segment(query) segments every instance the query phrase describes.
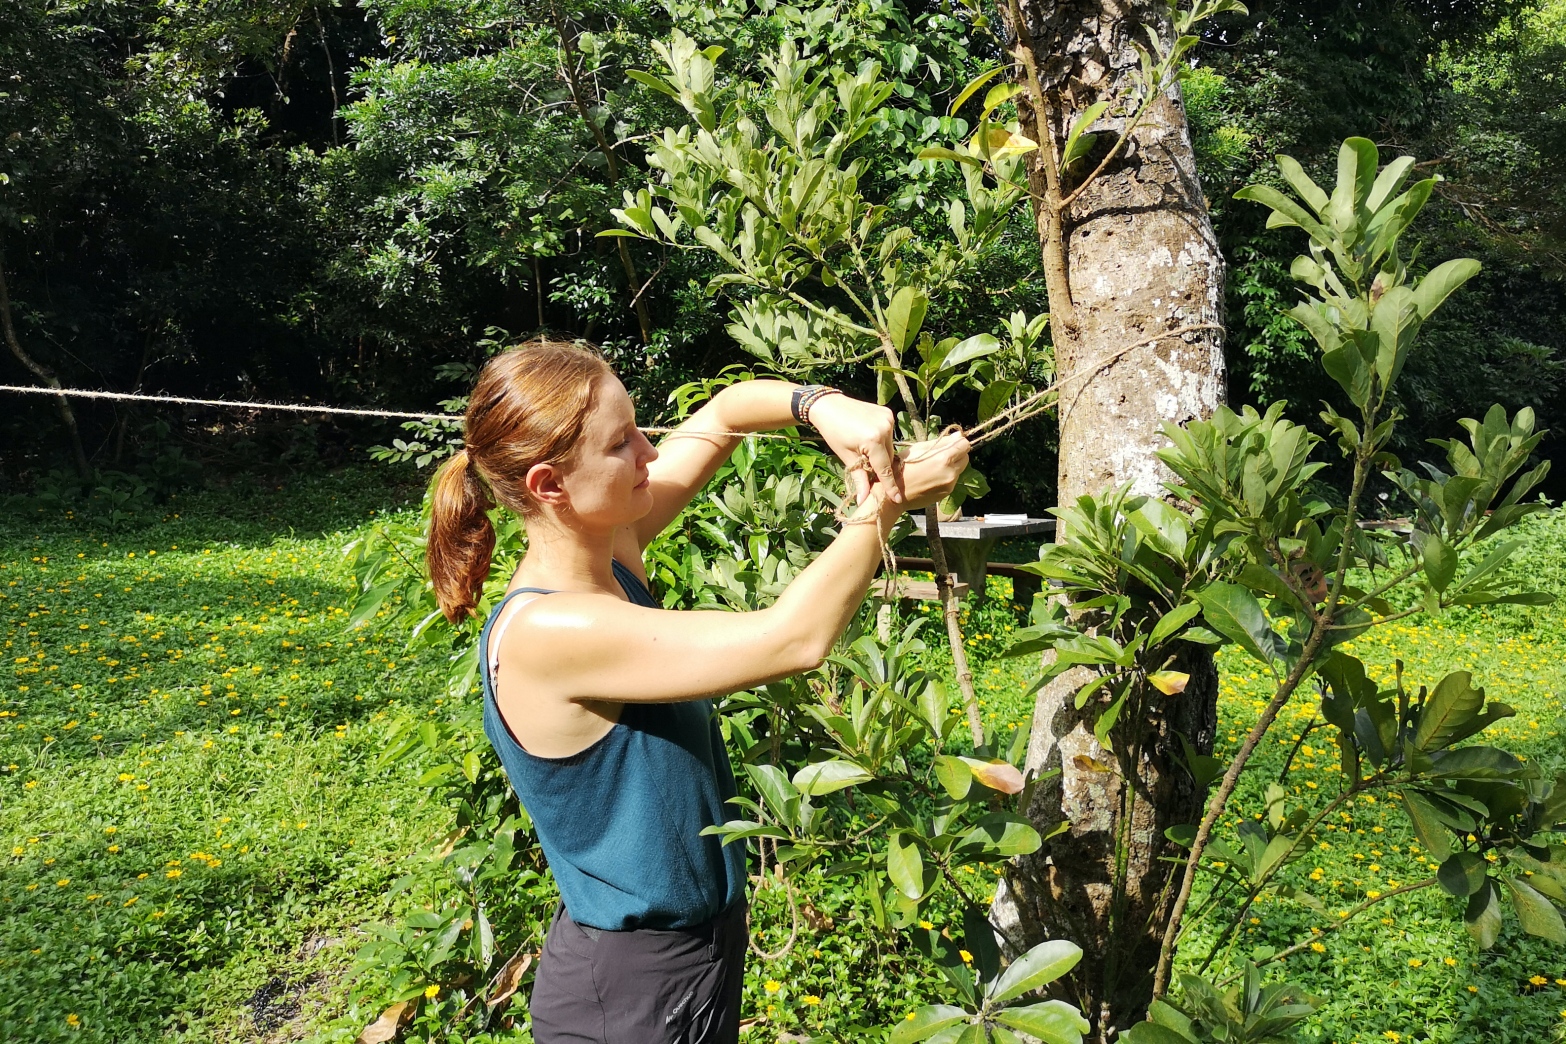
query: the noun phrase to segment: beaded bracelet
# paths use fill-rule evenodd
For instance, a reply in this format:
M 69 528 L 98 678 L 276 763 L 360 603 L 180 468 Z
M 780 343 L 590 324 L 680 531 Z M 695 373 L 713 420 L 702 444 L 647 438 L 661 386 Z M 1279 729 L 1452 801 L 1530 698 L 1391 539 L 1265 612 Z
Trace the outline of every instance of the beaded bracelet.
M 809 425 L 809 416 L 812 406 L 823 397 L 843 393 L 838 389 L 823 385 L 803 385 L 795 388 L 791 395 L 791 412 L 796 422 Z

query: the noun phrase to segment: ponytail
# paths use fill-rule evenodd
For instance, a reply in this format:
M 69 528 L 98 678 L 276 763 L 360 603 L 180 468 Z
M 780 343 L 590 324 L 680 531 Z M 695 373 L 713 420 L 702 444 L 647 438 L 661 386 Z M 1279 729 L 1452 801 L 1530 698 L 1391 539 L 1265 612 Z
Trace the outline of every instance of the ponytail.
M 449 622 L 457 624 L 473 614 L 489 570 L 497 536 L 487 514 L 497 504 L 525 516 L 537 509 L 526 489 L 526 475 L 533 464 L 562 461 L 569 456 L 591 407 L 595 381 L 614 375 L 603 358 L 589 347 L 577 343 L 537 340 L 492 357 L 481 370 L 464 415 L 464 448 L 442 466 L 434 479 L 426 555 L 429 574 L 441 610 Z
M 484 582 L 488 575 L 495 544 L 495 532 L 487 514 L 493 503 L 486 488 L 471 463 L 468 450 L 460 451 L 442 466 L 434 479 L 426 556 L 430 577 L 440 609 L 451 624 L 458 624 L 474 613 Z

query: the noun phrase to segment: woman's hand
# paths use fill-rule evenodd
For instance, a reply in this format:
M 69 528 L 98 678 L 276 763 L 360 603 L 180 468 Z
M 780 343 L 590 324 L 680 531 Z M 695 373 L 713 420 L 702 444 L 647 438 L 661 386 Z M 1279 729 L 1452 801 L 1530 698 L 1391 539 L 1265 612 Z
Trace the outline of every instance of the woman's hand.
M 857 502 L 863 503 L 869 495 L 873 482 L 884 486 L 883 495 L 893 503 L 902 502 L 904 487 L 895 446 L 896 427 L 894 414 L 887 408 L 855 399 L 843 394 L 832 394 L 818 400 L 809 409 L 810 423 L 849 469 L 848 473 Z M 862 466 L 866 460 L 873 474 Z
M 908 447 L 901 463 L 901 476 L 905 495 L 903 504 L 907 510 L 914 510 L 935 503 L 951 494 L 958 480 L 968 466 L 970 444 L 962 434 L 953 433 L 931 441 L 916 443 Z

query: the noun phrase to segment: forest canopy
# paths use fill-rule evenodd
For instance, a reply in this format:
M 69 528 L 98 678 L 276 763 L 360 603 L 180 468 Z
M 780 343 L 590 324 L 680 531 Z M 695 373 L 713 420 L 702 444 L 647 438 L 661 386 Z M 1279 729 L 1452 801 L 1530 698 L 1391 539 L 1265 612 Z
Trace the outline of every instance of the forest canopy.
M 641 75 L 672 26 L 727 49 L 720 76 L 760 79 L 760 61 L 785 35 L 842 66 L 876 59 L 895 83 L 886 114 L 862 143 L 867 193 L 914 225 L 945 223 L 925 202 L 956 171 L 916 154 L 969 132 L 975 104 L 949 112 L 959 90 L 1001 53 L 997 27 L 959 5 L 871 0 L 850 4 L 427 1 L 336 4 L 25 2 L 0 11 L 0 255 L 16 346 L 3 355 L 5 383 L 37 383 L 17 349 L 68 386 L 427 410 L 458 393 L 489 342 L 547 332 L 599 342 L 632 384 L 647 419 L 665 412 L 669 390 L 732 363 L 757 364 L 729 330 L 734 299 L 708 291 L 712 257 L 600 236 L 625 190 L 646 184 L 646 139 L 684 114 Z M 1300 330 L 1280 312 L 1293 303 L 1287 237 L 1263 228 L 1264 215 L 1229 198 L 1243 184 L 1275 178 L 1271 157 L 1284 151 L 1323 172 L 1342 138 L 1357 133 L 1443 177 L 1421 223 L 1423 256 L 1475 255 L 1484 271 L 1429 331 L 1398 392 L 1403 452 L 1495 403 L 1536 409 L 1542 427 L 1560 429 L 1566 332 L 1566 5 L 1559 0 L 1361 4 L 1287 1 L 1209 22 L 1183 89 L 1204 188 L 1226 259 L 1229 397 L 1236 404 L 1285 397 L 1300 418 L 1331 395 Z M 186 458 L 221 468 L 238 446 L 362 446 L 394 435 L 386 424 L 344 428 L 266 419 L 220 445 L 200 435 L 212 414 L 79 402 L 80 438 L 92 467 L 136 470 L 180 447 Z M 1044 312 L 1036 243 L 1023 225 L 990 247 L 963 293 L 936 305 L 966 328 L 1002 330 L 1013 312 Z M 981 456 L 996 507 L 1041 510 L 1053 503 L 1053 420 L 1043 419 Z M 23 488 L 72 459 L 68 440 L 47 398 L 10 399 L 4 414 L 3 482 Z M 870 393 L 869 373 L 843 372 L 839 383 Z

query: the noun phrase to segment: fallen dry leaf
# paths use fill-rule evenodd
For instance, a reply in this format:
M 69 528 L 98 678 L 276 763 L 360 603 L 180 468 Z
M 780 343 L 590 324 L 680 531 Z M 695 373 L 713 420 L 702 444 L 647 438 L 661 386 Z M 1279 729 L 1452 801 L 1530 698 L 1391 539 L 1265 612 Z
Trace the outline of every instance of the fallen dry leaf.
M 532 953 L 517 952 L 503 967 L 497 976 L 493 984 L 495 991 L 487 1002 L 489 1008 L 493 1010 L 510 999 L 517 991 L 524 975 L 531 965 L 536 955 Z
M 400 1001 L 387 1008 L 375 1022 L 365 1028 L 358 1038 L 358 1044 L 385 1044 L 395 1038 L 402 1025 L 411 1018 L 414 1008 L 414 1001 Z

